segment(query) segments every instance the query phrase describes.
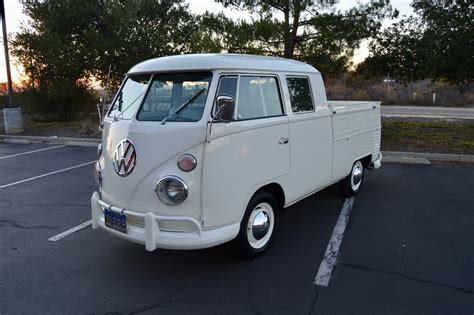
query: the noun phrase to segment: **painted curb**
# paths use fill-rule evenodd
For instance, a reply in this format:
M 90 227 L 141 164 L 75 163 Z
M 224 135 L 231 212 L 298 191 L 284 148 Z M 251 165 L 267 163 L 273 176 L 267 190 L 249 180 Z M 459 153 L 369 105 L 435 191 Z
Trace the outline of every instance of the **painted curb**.
M 382 159 L 382 163 L 404 164 L 428 165 L 431 165 L 431 163 L 428 159 L 424 158 L 415 157 L 403 156 L 388 156 L 384 155 Z
M 3 141 L 4 143 L 21 144 L 30 144 L 33 142 L 27 139 L 16 139 L 12 138 L 14 139 L 4 139 Z
M 449 154 L 428 153 L 408 152 L 387 151 L 383 151 L 382 153 L 384 157 L 390 157 L 396 160 L 395 158 L 405 157 L 406 158 L 422 159 L 426 159 L 431 162 L 437 162 L 460 163 L 474 163 L 474 155 Z

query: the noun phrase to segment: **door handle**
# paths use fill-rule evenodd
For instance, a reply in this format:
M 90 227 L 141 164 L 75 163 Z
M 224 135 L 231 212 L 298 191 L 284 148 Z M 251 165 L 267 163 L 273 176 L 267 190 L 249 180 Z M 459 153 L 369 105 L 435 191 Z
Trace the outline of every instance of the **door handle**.
M 284 137 L 280 138 L 278 144 L 286 144 L 290 141 L 289 140 L 288 138 L 282 138 Z

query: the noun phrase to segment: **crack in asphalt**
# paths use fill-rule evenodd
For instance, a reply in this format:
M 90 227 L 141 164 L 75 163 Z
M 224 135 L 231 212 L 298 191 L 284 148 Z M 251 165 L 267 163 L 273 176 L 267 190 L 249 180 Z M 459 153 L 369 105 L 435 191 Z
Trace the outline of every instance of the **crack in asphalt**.
M 24 229 L 54 229 L 61 228 L 70 227 L 73 225 L 64 225 L 50 226 L 44 225 L 28 226 L 26 222 L 22 221 L 4 220 L 0 220 L 0 227 L 10 227 Z
M 315 291 L 315 295 L 312 301 L 310 310 L 309 310 L 308 314 L 311 315 L 313 313 L 316 306 L 316 304 L 319 299 L 319 292 L 316 284 L 313 284 L 313 287 Z
M 61 206 L 70 207 L 90 207 L 90 204 L 86 204 L 66 203 L 38 203 L 22 204 L 14 203 L 8 199 L 0 198 L 0 202 L 4 202 L 7 203 L 9 208 L 10 208 L 14 205 L 18 207 L 30 207 L 34 206 L 49 207 Z
M 412 277 L 398 272 L 394 272 L 381 269 L 377 268 L 360 265 L 347 263 L 339 263 L 338 266 L 347 267 L 366 271 L 371 272 L 378 272 L 390 275 L 398 276 L 406 279 L 419 282 L 428 284 L 445 288 L 454 290 L 468 294 L 472 295 L 474 294 L 474 290 L 471 289 L 461 288 L 451 285 L 439 282 L 418 278 Z
M 240 304 L 249 306 L 254 312 L 254 314 L 260 314 L 260 312 L 251 302 L 245 301 L 228 301 L 220 299 L 174 299 L 170 296 L 168 299 L 164 300 L 152 305 L 143 308 L 138 310 L 129 312 L 130 315 L 134 314 L 138 314 L 157 309 L 163 306 L 167 306 L 177 304 L 221 304 L 236 305 Z M 109 315 L 114 314 L 124 314 L 119 312 L 108 312 Z
M 89 208 L 91 204 L 87 204 L 67 203 L 37 203 L 23 204 L 19 204 L 15 203 L 8 199 L 4 198 L 0 198 L 0 203 L 2 202 L 7 204 L 9 209 L 11 209 L 15 204 L 15 207 L 67 207 L 80 207 Z
M 2 198 L 0 198 L 0 202 L 4 202 L 8 204 L 8 208 L 11 208 L 13 204 L 14 203 L 10 201 L 10 200 Z

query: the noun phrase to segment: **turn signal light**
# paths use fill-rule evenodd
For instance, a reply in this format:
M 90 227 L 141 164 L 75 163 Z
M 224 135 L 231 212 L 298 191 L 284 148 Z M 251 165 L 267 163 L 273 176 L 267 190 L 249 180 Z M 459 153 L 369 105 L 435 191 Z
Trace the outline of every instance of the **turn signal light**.
M 195 169 L 197 162 L 193 155 L 187 154 L 183 154 L 185 155 L 180 156 L 177 161 L 177 166 L 178 164 L 179 169 L 185 172 L 189 172 Z

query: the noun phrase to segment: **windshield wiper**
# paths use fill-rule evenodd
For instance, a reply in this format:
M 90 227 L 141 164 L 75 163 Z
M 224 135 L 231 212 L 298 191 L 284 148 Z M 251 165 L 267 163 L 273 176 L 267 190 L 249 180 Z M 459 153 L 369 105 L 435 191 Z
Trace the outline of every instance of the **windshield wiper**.
M 189 104 L 193 102 L 202 92 L 206 90 L 206 88 L 202 88 L 202 89 L 197 92 L 197 93 L 184 103 L 175 110 L 167 115 L 161 122 L 162 125 L 164 125 L 169 118 L 174 115 L 178 113 Z
M 126 110 L 127 111 L 142 95 L 146 92 L 144 91 L 138 95 L 132 102 L 132 103 L 127 106 L 124 110 L 119 113 L 119 115 L 114 117 L 116 119 L 120 118 Z M 119 104 L 119 111 L 121 106 Z

